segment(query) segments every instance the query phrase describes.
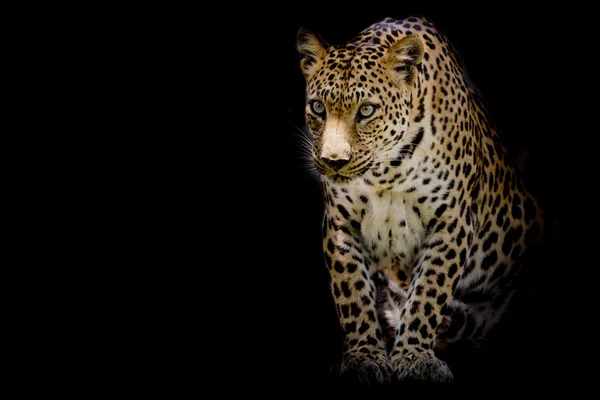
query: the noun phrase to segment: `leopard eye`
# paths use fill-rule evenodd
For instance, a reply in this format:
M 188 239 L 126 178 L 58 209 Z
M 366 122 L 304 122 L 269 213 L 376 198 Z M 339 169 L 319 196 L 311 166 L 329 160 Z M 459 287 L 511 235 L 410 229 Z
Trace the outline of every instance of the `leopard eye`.
M 311 108 L 314 113 L 320 116 L 322 116 L 325 112 L 325 107 L 322 102 L 316 100 L 311 102 Z
M 374 113 L 375 109 L 375 107 L 373 105 L 369 104 L 363 104 L 359 109 L 359 115 L 358 113 L 359 118 L 365 118 L 369 117 Z

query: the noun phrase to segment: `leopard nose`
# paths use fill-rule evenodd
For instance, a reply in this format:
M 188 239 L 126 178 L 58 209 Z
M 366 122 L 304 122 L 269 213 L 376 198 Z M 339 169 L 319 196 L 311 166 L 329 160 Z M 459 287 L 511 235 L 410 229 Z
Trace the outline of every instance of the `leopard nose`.
M 322 160 L 330 166 L 336 171 L 344 167 L 349 161 L 349 159 L 343 158 L 333 158 L 322 157 Z

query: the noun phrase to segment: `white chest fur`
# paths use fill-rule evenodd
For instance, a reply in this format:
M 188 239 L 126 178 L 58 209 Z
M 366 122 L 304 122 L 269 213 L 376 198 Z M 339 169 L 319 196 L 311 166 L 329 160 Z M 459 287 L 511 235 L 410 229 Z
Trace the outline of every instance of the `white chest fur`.
M 381 194 L 375 192 L 366 194 L 368 200 L 365 214 L 361 224 L 361 232 L 366 248 L 378 262 L 378 267 L 384 268 L 394 264 L 409 264 L 413 262 L 416 250 L 424 238 L 425 234 L 425 228 L 414 208 L 414 199 L 406 193 L 387 191 Z

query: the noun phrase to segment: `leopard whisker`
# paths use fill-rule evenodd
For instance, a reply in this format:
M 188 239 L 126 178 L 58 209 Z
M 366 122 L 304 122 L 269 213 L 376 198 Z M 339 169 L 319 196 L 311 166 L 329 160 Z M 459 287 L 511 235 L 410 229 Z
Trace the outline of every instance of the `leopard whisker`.
M 314 161 L 313 156 L 313 142 L 307 132 L 290 121 L 291 126 L 295 129 L 292 132 L 294 137 L 298 140 L 297 143 L 298 144 L 297 149 L 299 153 L 298 157 L 301 163 L 301 166 L 307 171 L 309 176 L 313 178 L 318 177 L 321 175 Z

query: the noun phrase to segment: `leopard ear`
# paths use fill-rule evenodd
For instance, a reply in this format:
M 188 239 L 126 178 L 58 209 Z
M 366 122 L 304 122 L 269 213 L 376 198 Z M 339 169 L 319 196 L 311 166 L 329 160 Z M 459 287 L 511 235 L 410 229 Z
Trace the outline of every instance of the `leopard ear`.
M 386 66 L 390 75 L 396 84 L 400 84 L 409 85 L 413 82 L 417 72 L 417 67 L 422 60 L 424 52 L 422 41 L 418 38 L 414 36 L 407 36 L 392 45 L 384 55 L 383 62 Z
M 302 27 L 297 34 L 297 48 L 301 56 L 301 69 L 307 82 L 321 66 L 326 55 L 326 48 L 322 41 L 311 31 Z

